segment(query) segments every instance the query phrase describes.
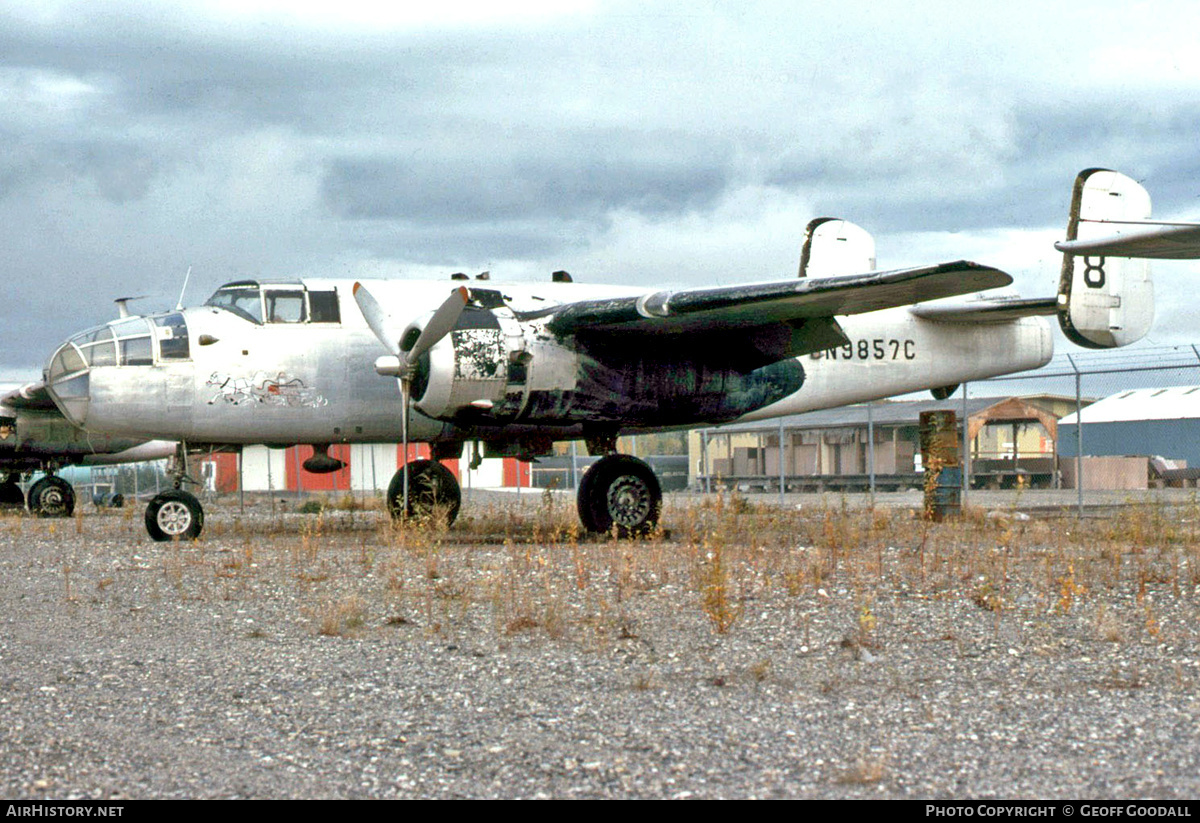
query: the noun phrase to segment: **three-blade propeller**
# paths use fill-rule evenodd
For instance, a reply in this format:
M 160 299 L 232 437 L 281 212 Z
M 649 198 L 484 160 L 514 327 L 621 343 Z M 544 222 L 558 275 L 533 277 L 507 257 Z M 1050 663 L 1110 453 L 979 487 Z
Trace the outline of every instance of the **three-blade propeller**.
M 353 294 L 371 330 L 390 353 L 390 357 L 381 357 L 376 362 L 376 369 L 379 373 L 404 379 L 410 376 L 419 359 L 443 338 L 452 331 L 469 299 L 469 291 L 464 287 L 457 287 L 438 308 L 421 331 L 417 339 L 407 352 L 402 352 L 400 346 L 402 330 L 398 330 L 389 314 L 361 283 L 354 283 Z
M 469 300 L 469 291 L 465 286 L 454 289 L 446 300 L 439 306 L 407 352 L 402 351 L 400 345 L 405 329 L 398 330 L 389 314 L 361 283 L 355 282 L 353 294 L 368 325 L 390 354 L 376 359 L 375 370 L 382 375 L 394 376 L 399 379 L 402 398 L 402 436 L 404 460 L 403 471 L 403 514 L 407 516 L 409 508 L 408 441 L 408 423 L 412 376 L 421 357 L 452 331 Z

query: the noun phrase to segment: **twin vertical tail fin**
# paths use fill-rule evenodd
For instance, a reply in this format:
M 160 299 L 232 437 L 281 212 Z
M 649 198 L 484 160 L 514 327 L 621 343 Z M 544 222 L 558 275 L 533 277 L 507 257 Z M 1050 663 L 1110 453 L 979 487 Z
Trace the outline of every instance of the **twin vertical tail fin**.
M 875 242 L 870 233 L 850 221 L 831 217 L 819 217 L 809 222 L 805 231 L 805 239 L 802 247 L 798 276 L 814 278 L 873 272 L 876 267 Z
M 1083 347 L 1101 349 L 1123 346 L 1141 339 L 1149 330 L 1154 316 L 1153 288 L 1149 261 L 1128 247 L 1128 239 L 1145 233 L 1151 210 L 1151 200 L 1145 189 L 1131 178 L 1114 171 L 1094 168 L 1082 171 L 1075 179 L 1066 242 L 1055 244 L 1064 253 L 1057 300 L 1059 324 L 1069 340 Z
M 1079 172 L 1074 185 L 1066 240 L 1054 244 L 1064 254 L 1057 297 L 1017 303 L 1010 300 L 1003 304 L 982 302 L 972 306 L 971 315 L 980 319 L 1005 319 L 1011 316 L 1056 313 L 1063 332 L 1073 342 L 1083 347 L 1101 349 L 1120 347 L 1140 340 L 1150 330 L 1155 309 L 1149 258 L 1200 259 L 1200 224 L 1166 223 L 1151 220 L 1151 198 L 1145 189 L 1130 177 L 1111 170 L 1094 168 Z M 850 221 L 824 216 L 807 224 L 798 277 L 816 278 L 873 271 L 876 267 L 874 238 L 867 232 Z M 954 311 L 938 309 L 938 317 L 948 318 Z M 922 316 L 932 316 L 933 309 L 926 309 Z

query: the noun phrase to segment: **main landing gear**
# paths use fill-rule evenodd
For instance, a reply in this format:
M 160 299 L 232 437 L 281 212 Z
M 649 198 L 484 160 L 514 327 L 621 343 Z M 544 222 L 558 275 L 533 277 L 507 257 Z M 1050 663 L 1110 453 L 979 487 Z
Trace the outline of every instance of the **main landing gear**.
M 186 455 L 186 445 L 181 443 L 170 468 L 174 483 L 174 488 L 156 495 L 152 498 L 147 507 L 144 521 L 147 532 L 153 540 L 161 542 L 176 540 L 195 540 L 202 531 L 204 518 L 203 509 L 197 497 L 181 488 L 185 480 L 193 481 L 187 476 Z
M 73 513 L 76 500 L 71 483 L 53 474 L 55 467 L 43 468 L 47 473 L 30 487 L 28 497 L 22 491 L 18 482 L 20 473 L 8 474 L 0 485 L 0 508 L 21 508 L 27 505 L 30 512 L 40 517 L 70 517 Z
M 407 463 L 408 489 L 406 510 L 405 505 L 405 466 L 396 472 L 389 485 L 387 495 L 388 511 L 394 520 L 406 518 L 420 520 L 444 519 L 446 526 L 452 525 L 458 514 L 461 503 L 461 493 L 459 483 L 448 469 L 438 461 L 421 459 Z
M 582 477 L 577 496 L 577 507 L 582 524 L 589 532 L 614 533 L 621 538 L 651 533 L 656 528 L 661 510 L 662 492 L 657 477 L 646 463 L 629 455 L 609 454 L 597 461 Z M 389 486 L 387 499 L 389 512 L 394 520 L 406 517 L 418 519 L 440 517 L 449 525 L 455 521 L 461 504 L 461 490 L 453 474 L 440 463 L 433 460 L 415 460 L 408 465 L 408 508 L 404 506 L 404 469 L 397 471 Z
M 656 528 L 661 510 L 662 496 L 660 485 L 654 473 L 646 463 L 630 455 L 610 454 L 595 462 L 583 476 L 578 489 L 577 504 L 580 520 L 588 531 L 600 533 L 613 533 L 622 538 L 647 534 Z
M 69 517 L 73 514 L 75 503 L 75 495 L 70 483 L 55 475 L 48 474 L 36 482 L 29 490 L 28 505 L 30 511 L 40 517 Z

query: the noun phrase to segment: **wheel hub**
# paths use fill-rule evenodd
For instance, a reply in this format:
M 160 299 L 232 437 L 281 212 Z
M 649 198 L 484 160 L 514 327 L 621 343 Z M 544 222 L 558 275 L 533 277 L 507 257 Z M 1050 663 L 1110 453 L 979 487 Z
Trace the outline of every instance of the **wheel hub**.
M 189 508 L 182 502 L 173 500 L 163 504 L 157 513 L 156 520 L 159 527 L 166 534 L 172 536 L 180 536 L 186 533 L 192 522 L 192 514 Z
M 619 525 L 627 527 L 635 527 L 640 525 L 650 516 L 652 503 L 650 489 L 641 478 L 631 475 L 627 475 L 619 478 L 610 485 L 607 496 L 608 510 L 614 522 Z
M 38 503 L 42 511 L 55 515 L 65 513 L 66 507 L 66 502 L 63 494 L 61 490 L 55 487 L 51 486 L 40 495 Z

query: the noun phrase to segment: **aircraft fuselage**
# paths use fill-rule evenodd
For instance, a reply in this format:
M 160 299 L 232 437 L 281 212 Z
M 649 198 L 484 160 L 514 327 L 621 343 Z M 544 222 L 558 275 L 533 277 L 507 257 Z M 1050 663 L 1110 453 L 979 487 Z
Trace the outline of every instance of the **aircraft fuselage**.
M 415 381 L 409 439 L 429 442 L 477 439 L 498 442 L 573 440 L 594 431 L 616 433 L 691 427 L 810 411 L 1035 368 L 1049 361 L 1053 346 L 1048 325 L 1037 317 L 995 323 L 948 323 L 919 318 L 905 307 L 835 318 L 848 343 L 753 368 L 744 367 L 682 334 L 594 339 L 584 335 L 556 336 L 547 329 L 545 309 L 567 302 L 647 293 L 651 290 L 563 283 L 511 284 L 471 281 L 472 302 L 451 334 L 431 349 Z M 352 281 L 308 280 L 280 284 L 248 282 L 222 288 L 206 306 L 141 318 L 123 319 L 76 336 L 58 351 L 47 368 L 47 385 L 65 416 L 91 432 L 188 441 L 192 444 L 395 442 L 401 438 L 400 396 L 395 379 L 378 375 L 373 365 L 384 352 L 351 295 Z M 452 288 L 448 281 L 377 281 L 369 287 L 402 323 L 427 317 Z

